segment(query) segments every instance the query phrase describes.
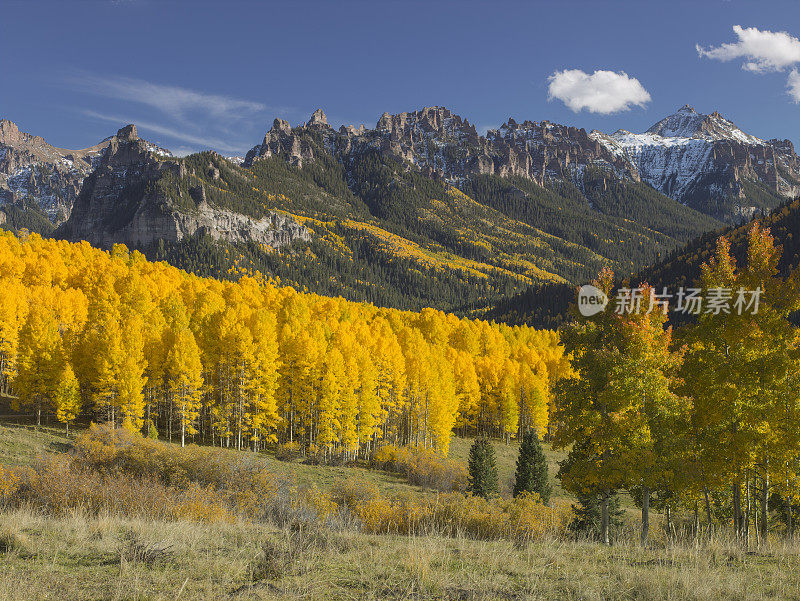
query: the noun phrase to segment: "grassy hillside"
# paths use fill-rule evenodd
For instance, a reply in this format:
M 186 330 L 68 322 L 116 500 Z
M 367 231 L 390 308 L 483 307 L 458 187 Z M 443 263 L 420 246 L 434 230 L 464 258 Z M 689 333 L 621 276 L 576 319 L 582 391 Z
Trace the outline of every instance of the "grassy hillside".
M 350 478 L 360 479 L 375 485 L 383 493 L 391 496 L 402 493 L 433 494 L 431 490 L 424 491 L 418 486 L 408 484 L 402 475 L 369 468 L 363 465 L 341 466 L 309 465 L 298 459 L 289 461 L 279 460 L 271 453 L 260 453 L 254 457 L 258 463 L 271 473 L 293 481 L 300 487 L 316 486 L 329 492 L 335 483 Z M 70 449 L 77 434 L 66 435 L 63 428 L 43 427 L 39 429 L 29 424 L 0 423 L 0 465 L 17 466 L 31 465 L 41 454 L 66 452 Z M 515 440 L 508 444 L 498 441 L 494 441 L 499 478 L 503 494 L 507 496 L 510 492 L 520 443 Z M 566 497 L 555 477 L 559 462 L 566 457 L 566 453 L 552 450 L 546 443 L 544 447 L 547 457 L 555 497 Z M 447 457 L 466 464 L 470 447 L 474 439 L 454 437 Z M 218 452 L 233 459 L 241 456 L 241 451 L 220 449 Z M 179 445 L 162 442 L 169 446 L 180 452 Z
M 67 437 L 63 428 L 49 428 L 45 427 L 37 429 L 33 425 L 0 423 L 0 465 L 16 466 L 29 465 L 39 456 L 45 453 L 63 452 L 71 447 L 71 440 Z

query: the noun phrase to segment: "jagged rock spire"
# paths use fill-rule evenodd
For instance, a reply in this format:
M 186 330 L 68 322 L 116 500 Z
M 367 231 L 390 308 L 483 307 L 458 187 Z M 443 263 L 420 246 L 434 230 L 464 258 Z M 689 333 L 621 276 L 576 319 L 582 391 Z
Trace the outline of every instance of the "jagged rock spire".
M 116 136 L 119 142 L 129 142 L 134 141 L 138 139 L 138 135 L 136 126 L 134 124 L 130 124 L 118 130 Z
M 329 125 L 326 116 L 322 109 L 317 108 L 311 116 L 310 120 L 306 124 L 307 127 L 328 127 Z

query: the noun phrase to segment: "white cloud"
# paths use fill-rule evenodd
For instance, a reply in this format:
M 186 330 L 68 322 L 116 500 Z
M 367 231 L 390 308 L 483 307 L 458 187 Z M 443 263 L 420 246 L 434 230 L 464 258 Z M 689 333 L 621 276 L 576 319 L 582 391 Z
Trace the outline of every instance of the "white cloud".
M 101 98 L 112 99 L 112 103 L 105 101 L 99 110 L 82 110 L 83 114 L 91 118 L 116 123 L 135 123 L 140 129 L 164 136 L 169 143 L 183 143 L 182 150 L 212 148 L 221 152 L 241 152 L 251 146 L 256 137 L 246 140 L 255 128 L 263 127 L 268 112 L 279 115 L 295 111 L 286 107 L 270 107 L 263 103 L 226 95 L 212 94 L 178 86 L 161 84 L 135 78 L 119 76 L 104 76 L 78 71 L 61 80 L 60 84 L 94 97 L 99 104 Z M 135 118 L 118 118 L 122 115 Z
M 795 103 L 800 103 L 800 74 L 796 68 L 790 72 L 788 79 L 787 86 L 789 95 L 792 97 Z
M 209 94 L 181 87 L 158 84 L 139 79 L 124 77 L 103 77 L 91 74 L 84 73 L 68 78 L 68 82 L 77 89 L 96 95 L 145 105 L 157 109 L 179 121 L 189 121 L 197 112 L 218 120 L 233 121 L 249 117 L 256 113 L 265 111 L 269 108 L 261 103 L 221 95 Z
M 207 148 L 215 148 L 222 151 L 235 153 L 246 151 L 250 147 L 246 145 L 233 145 L 227 140 L 188 133 L 171 127 L 151 122 L 100 113 L 90 110 L 86 110 L 82 113 L 88 117 L 117 124 L 117 128 L 133 122 L 138 129 L 151 132 L 172 138 L 193 145 L 193 147 L 181 147 L 173 151 L 176 155 L 188 154 Z
M 599 70 L 590 75 L 578 69 L 555 71 L 549 78 L 549 99 L 557 98 L 575 113 L 584 109 L 594 113 L 608 114 L 628 110 L 633 106 L 643 107 L 652 97 L 636 78 L 630 77 L 625 73 L 603 70 Z
M 738 38 L 738 42 L 723 44 L 717 47 L 704 48 L 696 44 L 699 56 L 724 61 L 728 61 L 744 57 L 743 69 L 753 72 L 781 71 L 795 64 L 800 62 L 800 40 L 786 32 L 762 31 L 754 27 L 744 28 L 736 24 L 732 29 Z

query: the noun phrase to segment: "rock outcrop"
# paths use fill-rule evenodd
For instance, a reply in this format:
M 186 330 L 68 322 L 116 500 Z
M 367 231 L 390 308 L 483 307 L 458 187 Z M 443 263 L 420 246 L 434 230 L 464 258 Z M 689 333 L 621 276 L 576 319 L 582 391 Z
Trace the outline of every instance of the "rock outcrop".
M 477 174 L 516 175 L 540 181 L 548 177 L 563 177 L 575 167 L 583 165 L 603 165 L 633 179 L 638 179 L 638 172 L 630 163 L 590 138 L 585 130 L 551 123 L 526 121 L 519 125 L 512 117 L 501 128 L 488 131 L 486 136 L 479 135 L 474 125 L 444 107 L 436 106 L 394 115 L 384 112 L 373 129 L 343 125 L 337 132 L 331 128 L 321 110 L 315 112 L 305 126 L 291 128 L 287 122 L 276 119 L 261 145 L 255 147 L 246 155 L 245 164 L 249 164 L 261 157 L 284 156 L 291 165 L 302 166 L 304 162 L 314 159 L 313 150 L 304 137 L 304 132 L 311 130 L 322 136 L 325 144 L 344 164 L 348 154 L 373 148 L 405 159 L 425 172 L 456 183 Z
M 131 125 L 122 129 L 110 140 L 107 151 L 94 172 L 86 180 L 68 221 L 56 231 L 55 236 L 73 241 L 84 240 L 105 249 L 116 243 L 123 243 L 132 248 L 143 248 L 159 241 L 176 242 L 198 233 L 205 233 L 214 239 L 235 242 L 251 241 L 277 248 L 298 239 L 308 240 L 311 236 L 306 228 L 290 217 L 274 212 L 261 219 L 254 219 L 232 211 L 215 207 L 208 202 L 203 184 L 193 187 L 187 196 L 175 182 L 185 181 L 188 175 L 183 164 L 160 153 L 147 142 L 138 138 L 135 127 Z M 209 166 L 209 176 L 215 180 L 214 174 L 215 167 Z
M 261 144 L 250 150 L 245 159 L 246 166 L 261 157 L 283 156 L 291 165 L 300 166 L 314 158 L 313 149 L 303 134 L 312 131 L 323 138 L 325 148 L 331 150 L 344 163 L 348 154 L 373 148 L 405 159 L 427 173 L 456 183 L 477 174 L 517 175 L 540 181 L 548 177 L 562 177 L 574 167 L 588 164 L 604 166 L 638 180 L 638 173 L 629 162 L 590 138 L 585 130 L 546 122 L 539 123 L 528 121 L 519 124 L 511 118 L 499 129 L 489 130 L 486 136 L 479 135 L 474 125 L 444 107 L 436 106 L 394 115 L 384 112 L 373 129 L 343 125 L 337 132 L 330 127 L 323 112 L 318 109 L 304 126 L 293 128 L 285 121 L 276 119 Z

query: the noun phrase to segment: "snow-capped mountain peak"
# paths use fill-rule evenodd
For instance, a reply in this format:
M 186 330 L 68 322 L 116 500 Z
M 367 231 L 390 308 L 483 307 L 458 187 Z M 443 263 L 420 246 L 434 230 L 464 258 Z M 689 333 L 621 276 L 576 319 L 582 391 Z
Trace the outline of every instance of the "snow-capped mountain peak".
M 642 134 L 620 130 L 610 135 L 594 132 L 589 136 L 616 155 L 627 159 L 635 166 L 641 179 L 663 193 L 681 202 L 722 219 L 732 219 L 739 215 L 749 216 L 759 208 L 746 200 L 742 180 L 758 181 L 777 197 L 790 198 L 798 193 L 798 171 L 797 158 L 790 143 L 773 141 L 768 142 L 746 133 L 716 111 L 709 114 L 699 113 L 686 104 L 676 112 L 659 121 Z M 731 198 L 735 206 L 729 207 Z
M 686 138 L 703 139 L 711 141 L 728 140 L 748 144 L 764 144 L 763 140 L 744 132 L 716 111 L 708 115 L 697 113 L 690 105 L 685 105 L 675 113 L 661 120 L 648 129 L 647 133 L 654 134 L 666 138 Z

